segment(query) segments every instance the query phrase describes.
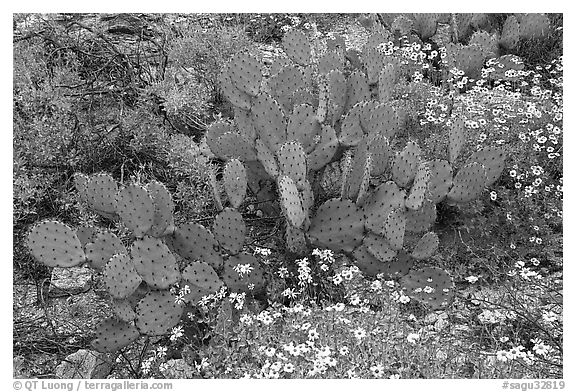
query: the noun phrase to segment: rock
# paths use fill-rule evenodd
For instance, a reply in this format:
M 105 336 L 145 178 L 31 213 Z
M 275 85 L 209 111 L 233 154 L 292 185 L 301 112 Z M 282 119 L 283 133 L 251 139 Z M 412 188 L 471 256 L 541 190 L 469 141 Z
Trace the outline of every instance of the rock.
M 160 366 L 160 370 L 163 375 L 168 379 L 184 379 L 197 378 L 195 369 L 192 366 L 188 365 L 184 359 L 171 359 L 165 363 Z
M 69 355 L 61 364 L 57 366 L 55 372 L 57 378 L 64 379 L 105 379 L 110 373 L 114 364 L 111 358 L 112 357 L 90 350 L 81 349 L 75 353 Z
M 82 267 L 62 268 L 58 267 L 54 268 L 52 272 L 51 281 L 49 289 L 49 297 L 58 297 L 79 294 L 88 291 L 91 286 L 92 270 L 86 266 Z

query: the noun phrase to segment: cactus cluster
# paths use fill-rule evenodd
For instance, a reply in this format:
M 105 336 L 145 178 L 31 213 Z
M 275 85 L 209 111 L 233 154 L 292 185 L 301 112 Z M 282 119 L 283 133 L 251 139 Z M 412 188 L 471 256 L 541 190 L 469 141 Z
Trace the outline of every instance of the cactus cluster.
M 120 187 L 110 175 L 101 173 L 90 176 L 75 174 L 75 182 L 80 198 L 89 208 L 107 218 L 118 220 L 132 233 L 133 241 L 128 249 L 114 233 L 81 226 L 77 231 L 60 222 L 48 220 L 37 223 L 31 228 L 27 237 L 28 248 L 35 258 L 48 266 L 69 268 L 86 264 L 101 274 L 103 283 L 109 294 L 114 316 L 101 322 L 96 331 L 96 339 L 92 342 L 95 349 L 102 352 L 114 352 L 137 340 L 142 335 L 154 336 L 166 334 L 180 321 L 186 307 L 196 305 L 203 296 L 217 293 L 224 284 L 232 291 L 256 292 L 264 287 L 264 274 L 258 262 L 251 254 L 242 252 L 246 229 L 242 216 L 235 208 L 241 204 L 247 187 L 245 170 L 242 162 L 231 159 L 227 166 L 224 177 L 228 199 L 232 207 L 222 210 L 216 217 L 211 231 L 199 224 L 190 223 L 175 227 L 173 216 L 174 205 L 170 193 L 161 183 L 153 181 L 145 185 L 131 184 Z M 237 267 L 238 263 L 251 269 L 249 276 L 240 276 Z M 173 288 L 188 286 L 180 301 L 173 292 Z
M 298 253 L 316 245 L 349 254 L 366 275 L 384 274 L 395 277 L 403 276 L 405 287 L 413 288 L 430 274 L 434 282 L 425 282 L 439 294 L 427 296 L 413 294 L 416 298 L 432 306 L 440 306 L 454 294 L 451 279 L 445 271 L 414 268 L 414 261 L 432 257 L 439 244 L 437 235 L 429 231 L 436 219 L 436 204 L 444 200 L 450 203 L 464 203 L 474 199 L 498 177 L 503 168 L 504 152 L 498 148 L 489 148 L 475 153 L 456 170 L 456 162 L 467 139 L 463 120 L 455 117 L 450 128 L 446 159 L 426 159 L 416 141 L 409 141 L 397 152 L 394 147 L 402 147 L 396 136 L 405 133 L 398 101 L 394 100 L 394 88 L 399 79 L 399 64 L 395 58 L 384 54 L 380 45 L 393 38 L 385 29 L 372 32 L 361 56 L 364 67 L 347 72 L 340 62 L 325 59 L 338 59 L 345 48 L 344 44 L 334 45 L 321 55 L 312 53 L 312 46 L 302 32 L 290 31 L 283 41 L 284 49 L 289 59 L 274 67 L 276 73 L 266 80 L 261 72 L 254 72 L 249 64 L 257 63 L 255 59 L 247 60 L 250 54 L 243 53 L 233 57 L 225 69 L 235 69 L 231 92 L 226 84 L 221 85 L 225 96 L 232 96 L 236 90 L 248 96 L 249 108 L 234 104 L 238 119 L 226 125 L 230 131 L 250 142 L 249 149 L 236 150 L 232 156 L 220 152 L 232 150 L 222 145 L 221 124 L 216 123 L 208 130 L 207 141 L 214 154 L 227 162 L 226 167 L 234 160 L 243 161 L 248 168 L 260 167 L 264 170 L 249 169 L 248 176 L 264 176 L 275 182 L 281 209 L 287 223 L 286 244 L 291 251 Z M 315 183 L 326 166 L 342 158 L 344 164 L 340 197 L 330 199 L 315 207 Z M 418 28 L 424 36 L 431 34 L 438 19 L 418 16 Z M 245 133 L 246 123 L 253 124 L 250 138 Z M 461 54 L 455 61 L 470 57 L 474 54 Z M 304 75 L 315 75 L 315 79 L 307 79 Z

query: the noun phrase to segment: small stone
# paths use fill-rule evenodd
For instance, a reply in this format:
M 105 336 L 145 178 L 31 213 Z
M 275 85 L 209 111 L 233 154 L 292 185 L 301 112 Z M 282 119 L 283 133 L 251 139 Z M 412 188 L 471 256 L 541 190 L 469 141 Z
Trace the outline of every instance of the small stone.
M 57 267 L 53 269 L 52 274 L 49 291 L 49 297 L 59 297 L 63 296 L 74 295 L 88 291 L 91 286 L 92 270 L 86 266 L 81 267 L 63 268 Z
M 69 355 L 61 364 L 57 366 L 55 372 L 57 378 L 64 379 L 105 379 L 110 373 L 113 366 L 113 361 L 111 357 L 91 350 L 82 349 Z

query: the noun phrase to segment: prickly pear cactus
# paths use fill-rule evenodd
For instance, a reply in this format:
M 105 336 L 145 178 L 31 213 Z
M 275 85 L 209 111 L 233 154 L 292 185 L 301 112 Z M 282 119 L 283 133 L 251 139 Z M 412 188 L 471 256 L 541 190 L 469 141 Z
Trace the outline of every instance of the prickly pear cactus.
M 159 291 L 150 291 L 138 304 L 136 308 L 136 326 L 141 333 L 152 336 L 156 336 L 163 335 L 169 332 L 171 328 L 177 325 L 182 315 L 184 308 L 183 304 L 175 300 L 175 296 L 168 290 L 163 290 Z
M 336 251 L 344 250 L 350 252 L 362 242 L 364 227 L 364 221 L 362 213 L 352 201 L 336 199 L 331 199 L 320 206 L 311 221 L 311 225 L 308 233 L 308 237 L 320 245 Z
M 155 210 L 154 202 L 144 187 L 132 184 L 121 189 L 117 195 L 117 207 L 116 211 L 126 226 L 133 232 L 136 237 L 140 238 L 151 229 L 154 222 Z
M 108 262 L 104 267 L 104 282 L 111 296 L 117 299 L 125 299 L 135 292 L 142 280 L 129 256 L 125 254 L 117 254 L 112 256 Z
M 228 208 L 227 208 L 216 216 L 213 227 L 214 237 L 223 248 L 233 254 L 240 252 L 243 246 L 246 231 L 246 227 L 243 219 L 241 215 L 238 211 Z
M 490 186 L 500 177 L 505 165 L 505 159 L 506 157 L 504 152 L 501 148 L 495 147 L 486 147 L 481 150 L 474 152 L 469 159 L 469 162 L 476 162 L 482 164 L 486 172 L 486 181 L 485 186 Z
M 457 117 L 453 122 L 449 130 L 449 163 L 454 164 L 464 145 L 466 140 L 465 127 L 464 121 L 461 117 Z
M 282 209 L 289 223 L 296 228 L 300 228 L 304 222 L 306 215 L 300 195 L 295 182 L 289 176 L 281 176 L 278 181 L 278 187 Z
M 153 237 L 147 236 L 142 239 L 134 241 L 131 248 L 131 255 L 136 271 L 149 286 L 156 289 L 166 289 L 178 282 L 180 279 L 180 274 L 176 260 L 174 256 L 167 246 L 159 239 Z
M 50 267 L 71 267 L 76 266 L 86 261 L 86 257 L 81 243 L 74 230 L 62 223 L 55 221 L 43 221 L 34 226 L 28 234 L 27 243 L 28 248 L 33 256 L 39 261 Z
M 447 196 L 448 200 L 458 203 L 463 203 L 468 202 L 478 197 L 484 189 L 487 182 L 486 168 L 478 162 L 471 162 L 460 169 L 455 176 L 453 181 L 453 185 Z
M 202 262 L 193 262 L 186 267 L 182 272 L 182 284 L 189 286 L 189 293 L 184 296 L 184 299 L 191 304 L 196 304 L 206 295 L 212 294 L 218 291 L 223 284 L 222 282 L 212 267 L 206 263 Z
M 118 192 L 118 187 L 111 175 L 104 173 L 98 173 L 100 174 L 93 175 L 85 186 L 85 190 L 88 200 L 88 204 L 94 211 L 103 216 L 108 218 L 113 217 L 116 213 L 116 196 Z
M 247 188 L 247 184 L 246 171 L 243 164 L 238 159 L 233 159 L 228 161 L 224 170 L 224 185 L 229 201 L 234 208 L 238 208 L 244 200 Z
M 517 44 L 520 37 L 520 26 L 517 19 L 514 15 L 510 15 L 506 20 L 502 29 L 501 37 L 499 43 L 503 47 L 508 50 L 511 50 L 515 48 Z
M 206 228 L 200 224 L 192 223 L 188 223 L 178 227 L 172 235 L 166 238 L 166 242 L 169 248 L 174 252 L 190 262 L 199 261 L 205 262 L 215 269 L 221 268 L 223 261 L 221 255 L 214 249 L 219 246 L 217 241 L 213 234 Z
M 139 338 L 140 333 L 132 323 L 113 318 L 109 318 L 99 324 L 96 330 L 96 339 L 92 341 L 92 345 L 98 352 L 109 353 L 115 352 L 135 342 Z
M 292 29 L 285 34 L 282 40 L 283 47 L 289 58 L 297 64 L 304 66 L 308 65 L 311 60 L 311 46 L 309 41 L 305 34 L 301 31 L 296 29 Z
M 392 167 L 392 178 L 396 184 L 402 187 L 406 187 L 415 178 L 419 164 L 421 152 L 417 144 L 413 142 L 408 142 L 405 148 L 395 158 Z
M 422 236 L 411 252 L 410 256 L 418 260 L 423 260 L 429 258 L 435 254 L 439 244 L 439 240 L 436 234 L 432 232 L 429 232 Z
M 260 90 L 262 75 L 261 62 L 254 57 L 247 53 L 238 53 L 229 61 L 228 70 L 232 81 L 238 89 L 253 97 L 257 96 Z
M 166 187 L 161 183 L 157 181 L 152 181 L 146 185 L 146 189 L 153 201 L 154 207 L 154 212 L 153 223 L 149 233 L 156 238 L 172 232 L 174 228 L 173 216 L 174 206 L 171 195 Z

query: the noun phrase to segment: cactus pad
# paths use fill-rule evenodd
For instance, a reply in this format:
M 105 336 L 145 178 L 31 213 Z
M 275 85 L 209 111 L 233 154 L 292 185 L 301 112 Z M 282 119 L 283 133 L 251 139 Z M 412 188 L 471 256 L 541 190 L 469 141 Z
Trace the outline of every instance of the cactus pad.
M 360 184 L 358 192 L 356 199 L 356 203 L 359 205 L 363 204 L 365 200 L 369 194 L 370 180 L 373 166 L 373 162 L 372 155 L 368 152 L 363 170 Z
M 432 309 L 436 309 L 444 307 L 448 305 L 454 295 L 454 285 L 450 276 L 446 271 L 437 267 L 427 267 L 416 270 L 413 270 L 401 279 L 401 284 L 407 295 L 425 304 L 429 305 Z
M 451 126 L 449 130 L 449 138 L 448 136 L 449 143 L 449 147 L 448 151 L 449 155 L 449 162 L 453 164 L 456 160 L 461 150 L 465 143 L 466 139 L 465 126 L 464 119 L 461 117 L 456 117 L 453 121 Z
M 251 292 L 260 291 L 265 285 L 264 273 L 257 260 L 253 255 L 246 253 L 241 253 L 231 257 L 225 262 L 223 276 L 224 284 L 233 292 Z M 239 265 L 244 266 L 249 265 L 252 269 L 249 273 L 241 275 L 237 270 Z
M 368 36 L 367 40 L 362 49 L 364 52 L 371 49 L 375 49 L 382 44 L 388 43 L 391 39 L 390 33 L 386 30 L 375 30 Z
M 278 150 L 277 155 L 279 166 L 282 173 L 288 176 L 300 187 L 306 179 L 306 154 L 301 144 L 296 141 L 291 141 L 282 145 L 280 149 Z
M 452 167 L 448 161 L 437 159 L 427 163 L 430 170 L 430 178 L 427 191 L 427 198 L 435 203 L 441 202 L 446 196 L 452 186 Z
M 332 159 L 338 148 L 339 144 L 334 128 L 328 125 L 323 125 L 319 141 L 314 149 L 308 156 L 307 162 L 309 170 L 315 171 L 320 169 L 332 161 Z
M 84 250 L 86 245 L 94 240 L 97 234 L 97 229 L 91 226 L 81 226 L 76 229 L 76 235 L 78 238 Z
M 170 193 L 164 185 L 157 181 L 152 181 L 145 186 L 154 204 L 154 213 L 153 224 L 149 232 L 151 236 L 159 237 L 168 234 L 168 232 L 172 231 L 174 227 L 173 217 L 174 205 Z
M 268 86 L 271 93 L 287 112 L 291 111 L 293 103 L 292 98 L 293 93 L 305 85 L 302 73 L 296 66 L 288 66 L 284 68 L 277 74 L 272 77 L 268 80 Z
M 270 150 L 266 144 L 259 139 L 256 139 L 255 146 L 257 154 L 257 158 L 264 168 L 267 174 L 274 178 L 279 175 L 279 171 L 278 164 L 276 160 L 275 156 Z
M 116 196 L 118 192 L 118 188 L 116 183 L 110 175 L 105 173 L 100 173 L 92 176 L 86 187 L 86 191 L 88 196 L 88 203 L 93 210 L 107 218 L 116 213 Z
M 151 229 L 153 224 L 155 212 L 154 202 L 144 187 L 134 184 L 132 184 L 125 187 L 118 192 L 117 199 L 117 212 L 126 227 L 130 229 L 137 238 L 141 237 Z
M 129 301 L 128 300 L 124 300 L 112 299 L 112 305 L 113 311 L 116 316 L 119 320 L 127 322 L 131 322 L 135 320 L 136 314 Z
M 359 192 L 366 166 L 368 155 L 368 146 L 367 139 L 365 136 L 357 147 L 353 158 L 350 172 L 347 178 L 347 183 L 345 195 L 346 198 L 356 201 Z
M 269 148 L 272 152 L 276 152 L 279 148 L 287 139 L 287 135 L 286 131 L 287 127 L 283 112 L 279 103 L 269 95 L 265 93 L 261 93 L 255 100 L 252 110 L 255 128 L 259 137 Z
M 391 140 L 395 135 L 399 128 L 399 120 L 395 109 L 389 103 L 377 104 L 370 112 L 369 119 L 366 125 L 366 130 L 369 134 L 373 134 L 379 132 Z
M 392 249 L 394 250 L 398 250 L 402 249 L 404 241 L 404 237 L 406 225 L 406 218 L 404 212 L 400 209 L 392 209 L 389 213 L 382 227 L 378 227 L 373 231 L 384 236 Z
M 474 44 L 478 45 L 483 49 L 484 57 L 488 58 L 491 57 L 495 57 L 498 50 L 498 44 L 494 36 L 490 35 L 487 31 L 476 31 L 472 36 L 470 40 L 470 44 Z
M 219 149 L 217 144 L 218 142 L 218 138 L 224 134 L 230 132 L 234 132 L 234 128 L 232 123 L 228 121 L 223 120 L 219 120 L 210 124 L 207 129 L 205 136 L 206 136 L 206 142 L 208 146 L 213 153 L 218 156 Z
M 50 267 L 71 267 L 76 266 L 86 261 L 86 256 L 84 252 L 83 247 L 74 230 L 62 223 L 55 221 L 43 221 L 32 227 L 27 237 L 27 246 L 33 256 L 39 261 Z
M 121 299 L 126 298 L 136 291 L 142 280 L 141 276 L 137 272 L 133 263 L 129 256 L 125 254 L 115 254 L 104 267 L 103 272 L 103 280 L 110 294 L 114 298 Z
M 381 71 L 379 75 L 378 82 L 378 97 L 380 102 L 386 102 L 391 100 L 396 78 L 394 66 L 393 64 L 387 64 Z
M 369 133 L 372 128 L 370 122 L 372 118 L 372 114 L 376 108 L 376 107 L 380 105 L 377 101 L 371 100 L 360 103 L 356 108 L 356 106 L 351 109 L 358 114 L 360 121 L 361 126 L 365 133 Z
M 167 290 L 161 291 L 152 291 L 145 296 L 138 304 L 136 308 L 136 326 L 141 333 L 146 335 L 153 336 L 163 335 L 170 331 L 170 329 L 177 325 L 183 312 L 183 304 L 177 303 L 174 295 Z
M 113 353 L 123 348 L 136 341 L 140 335 L 138 331 L 131 322 L 130 323 L 112 318 L 108 318 L 99 324 L 96 330 L 96 338 L 92 342 L 92 347 L 97 351 L 103 353 Z
M 379 73 L 382 68 L 384 64 L 384 60 L 385 56 L 380 50 L 376 49 L 369 49 L 363 53 L 363 61 L 367 71 L 367 76 L 369 84 L 374 84 L 378 82 Z
M 408 142 L 406 146 L 394 159 L 392 166 L 392 179 L 401 187 L 406 187 L 414 178 L 418 169 L 421 152 L 419 146 L 414 142 Z
M 344 67 L 344 58 L 341 52 L 331 51 L 326 51 L 318 60 L 318 74 L 327 74 L 332 71 L 337 70 L 342 70 Z
M 514 15 L 510 15 L 506 20 L 502 28 L 501 38 L 499 42 L 502 46 L 508 50 L 514 49 L 516 46 L 520 37 L 520 26 L 517 19 Z
M 505 153 L 503 149 L 496 147 L 487 147 L 483 149 L 475 152 L 469 157 L 469 162 L 477 162 L 483 165 L 486 171 L 486 176 L 487 180 L 485 186 L 491 186 L 500 177 L 505 165 Z
M 392 181 L 389 181 L 378 186 L 370 195 L 363 204 L 362 208 L 366 227 L 369 230 L 377 230 L 382 227 L 391 210 L 396 209 L 404 209 L 406 193 L 402 190 Z
M 345 109 L 347 88 L 346 78 L 340 70 L 332 70 L 327 74 L 328 92 L 329 95 L 328 100 L 329 104 L 328 109 L 328 114 L 330 122 L 333 125 L 339 120 Z
M 296 184 L 289 176 L 281 176 L 278 180 L 278 188 L 282 209 L 286 217 L 292 226 L 297 228 L 301 227 L 306 217 L 306 216 Z
M 305 66 L 309 64 L 311 60 L 311 46 L 305 34 L 301 30 L 292 29 L 285 33 L 282 39 L 282 45 L 286 53 L 290 59 L 299 65 Z
M 391 245 L 386 238 L 380 235 L 372 233 L 368 233 L 364 239 L 363 244 L 366 245 L 370 253 L 377 258 L 380 262 L 386 262 L 390 261 L 396 257 L 398 249 L 393 249 Z
M 399 251 L 396 257 L 389 261 L 383 262 L 377 259 L 370 251 L 366 245 L 362 245 L 354 250 L 353 255 L 357 265 L 366 276 L 375 276 L 379 274 L 383 274 L 388 277 L 393 278 L 404 275 L 408 273 L 413 264 L 413 260 L 403 251 Z
M 529 13 L 521 16 L 520 20 L 519 33 L 520 38 L 529 39 L 539 39 L 547 37 L 550 31 L 550 23 L 548 18 L 546 14 L 536 13 Z
M 216 293 L 223 284 L 212 267 L 206 263 L 202 262 L 193 262 L 184 269 L 182 273 L 182 285 L 189 285 L 190 292 L 184 296 L 185 300 L 194 305 L 204 296 Z
M 251 113 L 250 111 L 235 107 L 234 110 L 234 121 L 238 127 L 238 131 L 248 142 L 253 143 L 257 137 L 255 128 Z
M 436 34 L 438 19 L 438 14 L 432 13 L 413 13 L 413 27 L 414 29 L 422 40 L 426 40 L 430 38 Z
M 415 233 L 419 233 L 427 231 L 431 226 L 435 223 L 437 214 L 436 211 L 436 204 L 426 199 L 419 210 L 409 210 L 409 209 L 405 211 L 406 221 L 406 232 Z
M 358 247 L 352 252 L 352 256 L 354 257 L 355 263 L 365 276 L 375 276 L 385 271 L 385 264 L 376 258 L 368 249 L 366 245 L 362 244 L 362 245 Z
M 429 232 L 422 236 L 415 246 L 410 256 L 418 260 L 423 260 L 431 257 L 437 250 L 439 243 L 438 235 L 433 232 Z
M 350 252 L 361 243 L 364 229 L 364 220 L 361 212 L 354 203 L 348 200 L 332 199 L 327 201 L 319 207 L 312 221 L 308 234 L 309 238 L 323 246 L 331 249 L 335 251 L 345 251 Z
M 375 132 L 369 139 L 369 151 L 372 161 L 372 166 L 371 175 L 375 176 L 379 176 L 385 173 L 389 165 L 390 160 L 392 155 L 392 151 L 389 144 L 389 140 L 384 134 L 384 132 Z
M 166 245 L 160 239 L 153 237 L 147 236 L 142 239 L 134 242 L 131 247 L 131 255 L 135 268 L 149 286 L 156 289 L 165 289 L 178 282 L 180 278 L 180 274 L 176 260 L 174 256 Z
M 351 73 L 347 80 L 347 99 L 345 107 L 345 111 L 347 112 L 355 105 L 361 102 L 366 101 L 370 99 L 370 91 L 368 81 L 366 77 L 363 72 L 357 70 Z
M 471 162 L 460 169 L 454 178 L 452 187 L 447 197 L 451 202 L 462 203 L 468 202 L 478 197 L 483 191 L 487 180 L 486 177 L 486 171 L 483 165 L 477 162 Z
M 226 132 L 219 137 L 215 145 L 214 150 L 210 147 L 213 153 L 224 160 L 229 159 L 236 158 L 246 162 L 256 160 L 256 152 L 252 144 L 242 135 L 236 132 Z
M 237 254 L 241 250 L 244 243 L 246 228 L 242 215 L 239 212 L 229 208 L 227 208 L 215 217 L 213 228 L 214 236 L 220 245 L 221 246 L 232 254 Z
M 421 163 L 418 169 L 412 186 L 409 194 L 407 198 L 405 203 L 407 208 L 413 210 L 418 210 L 422 205 L 424 201 L 427 189 L 431 174 L 429 169 L 426 163 Z
M 219 83 L 222 91 L 225 97 L 236 107 L 241 108 L 245 110 L 249 110 L 251 106 L 251 97 L 247 93 L 236 87 L 234 82 L 228 65 L 226 65 L 224 69 L 218 78 Z
M 364 132 L 361 126 L 360 119 L 357 111 L 351 111 L 341 120 L 341 130 L 339 139 L 341 144 L 345 146 L 356 146 L 362 139 L 364 135 Z
M 237 88 L 251 96 L 255 96 L 259 93 L 262 77 L 262 70 L 260 61 L 248 53 L 237 53 L 230 61 L 228 67 L 228 71 L 234 84 L 235 84 Z
M 221 268 L 223 261 L 219 253 L 214 250 L 218 247 L 218 243 L 210 231 L 200 224 L 192 223 L 187 223 L 177 228 L 175 232 L 170 236 L 166 237 L 166 241 L 172 250 L 185 259 L 192 262 L 197 261 L 205 262 L 215 269 Z
M 97 235 L 93 243 L 86 244 L 86 253 L 89 264 L 92 268 L 99 269 L 103 268 L 113 255 L 118 254 L 126 254 L 128 253 L 121 241 L 113 232 L 102 232 Z
M 293 112 L 288 118 L 287 131 L 287 140 L 291 141 L 292 140 L 300 142 L 307 154 L 314 150 L 316 143 L 314 139 L 316 136 L 321 134 L 321 126 L 316 117 L 313 107 L 307 104 L 300 104 L 302 105 L 295 106 Z
M 238 208 L 241 204 L 243 202 L 247 187 L 246 171 L 243 164 L 238 159 L 233 159 L 228 161 L 225 167 L 223 176 L 226 193 L 231 204 L 234 208 Z

